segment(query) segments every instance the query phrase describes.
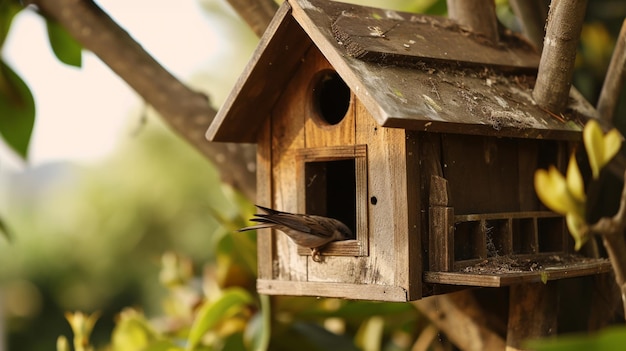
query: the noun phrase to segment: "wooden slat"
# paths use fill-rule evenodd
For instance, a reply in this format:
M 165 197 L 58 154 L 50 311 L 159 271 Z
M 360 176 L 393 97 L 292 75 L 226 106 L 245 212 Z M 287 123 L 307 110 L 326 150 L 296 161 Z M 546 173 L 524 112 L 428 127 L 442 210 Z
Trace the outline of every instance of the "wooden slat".
M 452 218 L 454 217 L 454 210 L 452 207 L 434 206 L 430 208 L 429 253 L 429 262 L 430 270 L 437 271 L 452 271 L 454 267 L 454 226 Z
M 353 158 L 362 157 L 366 157 L 367 153 L 367 145 L 363 144 L 357 145 L 353 145 L 348 145 L 335 146 L 323 147 L 314 147 L 304 148 L 297 151 L 297 157 L 304 162 L 323 161 L 333 161 Z
M 404 237 L 407 241 L 406 247 L 401 247 L 401 243 L 397 245 L 401 251 L 396 259 L 396 270 L 405 269 L 407 274 L 397 276 L 397 285 L 407 287 L 408 299 L 413 300 L 418 299 L 422 297 L 422 290 L 423 254 L 421 238 L 421 214 L 422 210 L 420 201 L 422 189 L 420 185 L 420 167 L 422 160 L 420 157 L 419 140 L 416 139 L 417 133 L 412 133 L 407 131 L 405 139 L 406 149 L 406 180 L 407 184 L 406 188 L 407 194 L 406 199 L 407 221 L 407 233 Z
M 370 284 L 366 285 L 325 282 L 300 282 L 273 280 L 263 280 L 259 279 L 257 282 L 257 291 L 262 294 L 279 295 L 302 296 L 331 297 L 355 300 L 370 300 L 387 301 L 404 302 L 408 301 L 407 296 L 407 292 L 403 288 L 395 286 L 376 285 Z
M 257 204 L 264 206 L 271 207 L 273 203 L 272 200 L 272 177 L 271 173 L 272 169 L 271 150 L 271 128 L 270 126 L 271 118 L 268 118 L 258 135 L 257 158 Z M 274 275 L 273 268 L 274 264 L 273 237 L 273 232 L 269 229 L 261 229 L 257 231 L 257 250 L 258 270 L 257 274 L 259 279 L 271 279 Z
M 341 14 L 332 25 L 333 34 L 346 48 L 348 54 L 359 59 L 381 63 L 412 66 L 414 67 L 425 62 L 444 62 L 465 65 L 493 66 L 506 70 L 523 70 L 535 73 L 539 63 L 540 56 L 531 46 L 519 40 L 505 48 L 505 43 L 499 48 L 484 39 L 470 33 L 463 33 L 457 24 L 446 18 L 412 14 L 410 18 L 404 19 L 410 15 L 398 13 L 397 18 L 373 17 L 353 11 L 346 14 Z
M 537 271 L 529 272 L 508 273 L 498 274 L 476 274 L 460 272 L 434 272 L 430 271 L 424 272 L 424 281 L 429 283 L 459 285 L 468 286 L 491 287 L 499 287 L 525 283 L 542 282 L 542 274 L 546 280 L 554 280 L 584 276 L 608 272 L 612 269 L 608 260 L 597 260 L 599 261 L 582 264 L 570 265 Z
M 302 74 L 310 77 L 308 84 L 303 84 L 301 89 L 306 91 L 305 102 L 305 131 L 306 139 L 305 146 L 311 148 L 315 147 L 332 146 L 351 145 L 355 144 L 355 125 L 354 94 L 350 93 L 350 101 L 348 110 L 340 123 L 333 125 L 328 124 L 320 115 L 318 109 L 315 105 L 317 105 L 315 88 L 324 72 L 334 71 L 334 69 L 318 49 L 311 50 L 306 60 L 306 65 L 301 66 Z
M 558 323 L 557 322 L 559 302 L 558 286 L 553 282 L 546 283 L 537 283 L 513 285 L 510 287 L 509 304 L 509 312 L 506 345 L 506 351 L 526 350 L 524 344 L 527 340 L 556 335 Z
M 457 222 L 467 222 L 485 220 L 491 220 L 506 219 L 510 218 L 514 219 L 531 218 L 552 218 L 562 217 L 562 215 L 557 214 L 553 212 L 547 211 L 523 211 L 521 212 L 505 212 L 489 213 L 473 214 L 455 215 L 454 219 L 456 223 Z
M 301 64 L 301 58 L 312 43 L 304 32 L 291 15 L 291 6 L 285 1 L 280 7 L 261 39 L 249 62 L 214 119 L 206 134 L 207 139 L 211 141 L 245 142 L 250 143 L 256 142 L 256 134 L 288 82 Z
M 305 144 L 304 124 L 305 120 L 304 106 L 302 102 L 306 95 L 306 91 L 298 88 L 307 83 L 310 77 L 299 72 L 295 73 L 285 88 L 287 92 L 281 96 L 272 112 L 271 128 L 272 170 L 273 208 L 278 210 L 296 213 L 300 212 L 298 188 L 296 150 L 304 148 Z M 283 233 L 276 231 L 274 245 L 276 259 L 274 268 L 276 272 L 274 277 L 280 279 L 306 281 L 307 277 L 307 259 L 297 254 L 297 246 Z

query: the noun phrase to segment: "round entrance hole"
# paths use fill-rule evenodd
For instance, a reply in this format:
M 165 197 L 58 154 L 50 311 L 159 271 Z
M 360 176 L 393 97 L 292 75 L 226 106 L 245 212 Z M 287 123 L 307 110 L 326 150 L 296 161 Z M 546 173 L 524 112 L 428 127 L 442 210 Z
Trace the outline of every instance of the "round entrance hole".
M 317 76 L 313 91 L 313 99 L 314 107 L 320 118 L 327 123 L 331 125 L 337 124 L 343 120 L 349 108 L 350 102 L 350 89 L 335 71 L 330 70 L 320 72 Z

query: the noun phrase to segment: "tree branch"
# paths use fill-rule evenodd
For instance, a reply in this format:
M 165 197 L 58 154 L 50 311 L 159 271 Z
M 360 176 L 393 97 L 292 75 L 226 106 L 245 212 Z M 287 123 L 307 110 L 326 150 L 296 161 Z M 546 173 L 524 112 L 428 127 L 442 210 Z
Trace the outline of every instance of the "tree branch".
M 509 3 L 520 23 L 524 34 L 535 46 L 541 53 L 543 46 L 545 24 L 548 11 L 548 2 L 545 0 L 510 0 Z
M 447 0 L 448 16 L 460 24 L 471 28 L 473 32 L 480 33 L 490 40 L 495 43 L 499 40 L 497 19 L 495 11 L 495 4 L 494 0 Z
M 613 53 L 611 61 L 609 65 L 598 101 L 597 106 L 598 113 L 601 119 L 607 122 L 611 125 L 613 124 L 613 117 L 626 76 L 626 20 L 624 20 Z
M 449 339 L 460 349 L 466 351 L 493 350 L 505 350 L 505 341 L 493 331 L 486 326 L 485 317 L 484 313 L 476 301 L 470 290 L 464 290 L 458 292 L 442 295 L 431 296 L 414 302 L 413 303 L 435 326 L 446 334 Z
M 93 52 L 119 76 L 127 82 L 146 102 L 154 107 L 170 127 L 219 167 L 223 180 L 237 189 L 251 199 L 255 197 L 255 168 L 256 154 L 254 145 L 208 143 L 204 135 L 215 115 L 216 111 L 210 106 L 208 98 L 203 94 L 193 91 L 178 80 L 153 59 L 132 37 L 105 13 L 92 0 L 29 0 L 29 4 L 36 5 L 44 15 L 58 21 L 85 48 Z
M 626 317 L 626 241 L 624 237 L 624 230 L 626 227 L 626 186 L 623 186 L 622 193 L 620 200 L 620 206 L 616 214 L 612 217 L 604 217 L 594 224 L 587 227 L 591 232 L 602 236 L 603 243 L 608 253 L 610 261 L 612 265 L 615 276 L 616 283 L 620 289 L 625 315 Z
M 256 34 L 259 38 L 262 35 L 272 19 L 278 8 L 278 6 L 273 0 L 228 0 L 228 2 Z
M 577 47 L 587 5 L 587 0 L 553 0 L 548 15 L 545 38 L 535 86 L 531 95 L 538 105 L 556 114 L 562 113 L 567 104 L 570 92 Z

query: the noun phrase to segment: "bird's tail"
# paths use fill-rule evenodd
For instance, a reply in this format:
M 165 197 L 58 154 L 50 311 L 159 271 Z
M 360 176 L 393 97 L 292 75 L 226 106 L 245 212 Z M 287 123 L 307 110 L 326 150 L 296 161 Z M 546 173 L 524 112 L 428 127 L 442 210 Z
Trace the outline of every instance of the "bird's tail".
M 258 205 L 255 206 L 267 213 L 265 214 L 255 214 L 256 218 L 252 218 L 251 221 L 255 222 L 259 222 L 259 224 L 238 229 L 238 232 L 261 229 L 266 228 L 270 228 L 276 223 L 270 218 L 267 217 L 270 216 L 281 213 L 280 211 L 275 210 Z

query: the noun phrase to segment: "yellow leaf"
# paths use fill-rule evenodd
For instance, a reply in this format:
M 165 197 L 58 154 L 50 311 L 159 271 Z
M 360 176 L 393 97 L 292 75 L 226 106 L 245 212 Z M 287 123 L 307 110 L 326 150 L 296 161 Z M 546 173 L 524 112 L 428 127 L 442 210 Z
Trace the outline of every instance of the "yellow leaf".
M 569 161 L 566 177 L 567 186 L 569 191 L 574 198 L 579 202 L 584 202 L 586 197 L 584 191 L 584 182 L 579 168 L 574 154 L 572 154 Z
M 604 164 L 608 163 L 617 153 L 621 147 L 622 139 L 623 139 L 621 133 L 617 129 L 613 128 L 612 130 L 607 133 L 604 137 Z
M 535 172 L 535 188 L 539 198 L 547 207 L 556 212 L 564 215 L 575 207 L 573 203 L 573 199 L 569 193 L 566 180 L 554 166 L 550 166 L 549 170 L 540 169 Z
M 598 122 L 594 120 L 590 120 L 585 126 L 583 133 L 583 141 L 588 155 L 590 166 L 592 170 L 593 177 L 597 179 L 602 168 L 616 155 L 620 148 L 623 139 L 620 133 L 614 128 L 605 135 L 602 131 Z
M 592 172 L 593 177 L 597 179 L 598 178 L 604 157 L 604 145 L 603 134 L 598 122 L 592 119 L 585 126 L 583 130 L 583 139 Z
M 586 227 L 584 219 L 580 217 L 573 213 L 568 213 L 566 216 L 566 222 L 569 230 L 571 234 L 575 241 L 575 250 L 578 251 L 585 244 L 588 239 L 588 232 L 585 227 Z

